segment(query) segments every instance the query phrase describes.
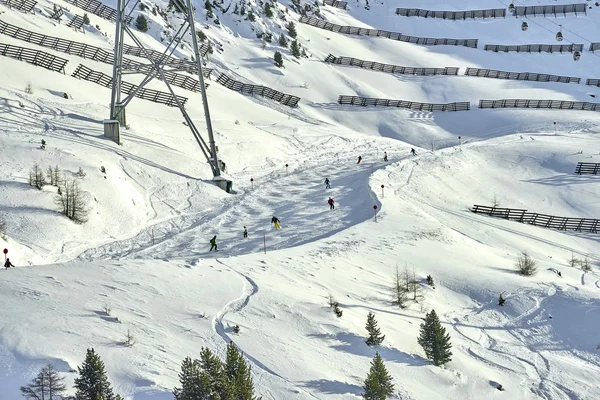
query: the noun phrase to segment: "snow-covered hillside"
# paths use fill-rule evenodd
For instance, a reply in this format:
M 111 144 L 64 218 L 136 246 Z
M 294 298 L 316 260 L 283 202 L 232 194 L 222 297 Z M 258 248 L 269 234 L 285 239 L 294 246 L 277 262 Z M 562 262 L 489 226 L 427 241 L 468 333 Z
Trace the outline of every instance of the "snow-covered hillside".
M 600 88 L 583 84 L 587 78 L 600 78 L 597 54 L 587 51 L 590 42 L 600 42 L 599 8 L 590 2 L 587 16 L 531 17 L 526 32 L 517 18 L 455 21 L 395 15 L 396 7 L 459 10 L 509 7 L 501 1 L 459 1 L 349 2 L 347 10 L 306 2 L 270 2 L 274 16 L 267 18 L 262 1 L 212 3 L 213 18 L 207 18 L 204 3 L 196 2 L 198 26 L 214 48 L 207 65 L 240 81 L 264 85 L 302 98 L 296 109 L 263 98 L 244 96 L 210 81 L 208 96 L 220 156 L 226 163 L 237 194 L 226 194 L 211 183 L 211 171 L 177 109 L 137 99 L 128 106 L 121 147 L 103 137 L 102 122 L 109 114 L 110 89 L 70 77 L 79 63 L 110 75 L 111 66 L 0 35 L 0 42 L 44 51 L 70 60 L 63 75 L 0 55 L 0 217 L 7 221 L 6 237 L 0 244 L 17 268 L 0 271 L 0 399 L 19 400 L 20 389 L 50 360 L 71 386 L 88 347 L 100 353 L 116 392 L 131 400 L 172 400 L 181 361 L 207 347 L 223 357 L 226 344 L 233 339 L 250 362 L 257 394 L 266 399 L 360 399 L 370 360 L 378 350 L 394 379 L 396 399 L 599 399 L 600 362 L 600 278 L 597 234 L 551 230 L 468 212 L 473 203 L 518 208 L 558 216 L 600 218 L 596 175 L 574 175 L 576 162 L 600 162 L 598 112 L 563 110 L 477 109 L 478 100 L 512 98 L 596 101 Z M 28 30 L 111 49 L 115 26 L 90 13 L 85 35 L 66 26 L 67 19 L 84 11 L 61 0 L 40 0 L 31 15 L 0 5 L 0 20 Z M 88 222 L 77 225 L 56 211 L 56 186 L 29 187 L 29 171 L 36 162 L 44 170 L 56 166 L 70 178 L 81 168 L 86 176 L 78 180 L 90 208 Z M 305 13 L 337 24 L 386 30 L 419 37 L 479 38 L 479 48 L 416 45 L 382 38 L 339 34 L 299 23 L 298 3 Z M 443 367 L 432 366 L 416 341 L 423 316 L 434 308 L 452 339 L 453 360 Z M 471 111 L 445 113 L 338 105 L 339 94 L 439 103 L 469 101 Z M 149 18 L 148 33 L 137 33 L 145 46 L 160 51 L 182 21 L 164 2 L 143 1 L 145 8 L 133 11 Z M 322 62 L 328 54 L 411 67 L 460 67 L 459 76 L 396 75 Z M 556 44 L 555 35 L 562 28 L 565 43 L 584 43 L 581 60 L 574 62 L 572 54 L 495 53 L 483 50 L 483 44 Z M 463 76 L 466 67 L 581 77 L 581 84 L 503 80 Z M 394 275 L 406 268 L 421 282 L 419 298 L 403 309 L 392 304 Z M 200 94 L 174 87 L 176 93 L 189 99 L 185 106 L 202 133 L 205 127 Z M 365 345 L 367 312 L 374 312 L 386 341 L 376 350 Z M 293 20 L 305 57 L 296 58 L 277 41 Z M 519 276 L 513 265 L 523 250 L 539 263 L 534 277 Z M 572 257 L 589 259 L 591 272 L 566 266 Z M 61 25 L 49 18 L 55 3 L 67 9 Z M 338 301 L 344 315 L 338 319 L 328 306 L 330 294 Z M 173 55 L 190 59 L 190 43 L 184 41 Z M 138 341 L 132 348 L 122 345 L 128 330 Z M 284 68 L 273 65 L 274 51 L 283 53 Z M 276 232 L 269 223 L 275 214 L 284 228 Z M 214 234 L 219 245 L 219 253 L 208 252 Z M 126 80 L 137 84 L 143 77 L 127 74 Z M 167 91 L 160 80 L 147 87 Z M 336 199 L 336 210 L 329 210 L 328 197 Z M 426 284 L 426 275 L 434 277 L 435 289 Z M 500 293 L 507 300 L 504 307 L 497 306 Z M 332 188 L 325 191 L 324 178 L 331 179 Z M 241 238 L 246 225 L 250 238 Z M 257 20 L 247 21 L 251 9 Z

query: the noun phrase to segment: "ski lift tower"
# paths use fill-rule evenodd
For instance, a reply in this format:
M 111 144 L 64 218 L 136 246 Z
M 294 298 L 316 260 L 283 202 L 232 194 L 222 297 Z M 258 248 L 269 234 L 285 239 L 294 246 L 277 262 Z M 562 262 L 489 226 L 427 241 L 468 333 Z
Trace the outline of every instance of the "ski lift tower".
M 119 126 L 126 126 L 126 116 L 125 109 L 134 97 L 151 81 L 155 78 L 161 79 L 170 92 L 186 123 L 192 133 L 211 168 L 213 175 L 213 181 L 224 190 L 230 191 L 232 182 L 221 177 L 222 164 L 218 158 L 212 127 L 203 74 L 202 57 L 198 46 L 194 15 L 194 8 L 191 0 L 172 0 L 177 10 L 184 14 L 186 18 L 176 33 L 167 43 L 166 49 L 161 54 L 157 52 L 146 48 L 128 25 L 127 21 L 131 19 L 131 13 L 137 6 L 140 0 L 135 0 L 128 14 L 126 8 L 132 0 L 117 0 L 116 31 L 115 38 L 111 101 L 110 106 L 110 119 L 104 121 L 104 133 L 119 143 Z M 171 85 L 165 77 L 165 72 L 187 71 L 198 75 L 199 86 L 202 97 L 208 137 L 208 144 L 201 135 L 188 113 L 173 90 Z M 123 54 L 124 40 L 126 35 L 130 37 L 140 50 L 140 55 L 148 60 L 148 64 L 139 64 L 123 63 Z M 176 60 L 171 56 L 188 31 L 191 35 L 195 61 Z M 122 96 L 121 88 L 122 76 L 127 74 L 140 74 L 145 76 L 142 82 L 128 95 Z

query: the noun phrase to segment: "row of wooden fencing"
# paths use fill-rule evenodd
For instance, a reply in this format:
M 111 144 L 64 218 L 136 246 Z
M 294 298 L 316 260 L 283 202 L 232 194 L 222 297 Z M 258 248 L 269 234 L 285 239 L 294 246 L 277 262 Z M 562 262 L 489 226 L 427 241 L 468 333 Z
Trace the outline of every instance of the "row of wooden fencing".
M 354 58 L 341 56 L 337 57 L 330 54 L 323 60 L 327 63 L 342 65 L 354 66 L 381 72 L 396 74 L 402 74 L 428 76 L 435 75 L 457 75 L 459 68 L 457 67 L 431 68 L 409 67 L 386 64 L 372 61 L 361 60 Z
M 345 34 L 364 36 L 382 37 L 394 40 L 422 45 L 446 45 L 461 46 L 477 48 L 478 39 L 461 39 L 439 38 L 427 38 L 404 35 L 400 33 L 381 30 L 338 25 L 317 18 L 306 16 L 301 16 L 299 22 L 322 29 L 328 30 L 334 32 Z
M 82 43 L 45 35 L 27 30 L 0 20 L 0 33 L 11 37 L 64 53 L 112 65 L 114 58 L 113 52 L 94 46 Z M 199 81 L 191 76 L 170 71 L 164 71 L 166 81 L 172 85 L 196 92 L 200 90 Z M 137 47 L 124 45 L 124 53 L 141 57 L 145 56 L 158 57 L 163 54 L 153 50 L 146 51 Z M 167 60 L 170 66 L 174 66 L 187 70 L 193 74 L 197 74 L 197 64 L 187 61 L 168 57 Z M 125 58 L 123 60 L 123 67 L 127 70 L 140 70 L 145 64 Z M 204 77 L 210 78 L 212 70 L 207 68 L 203 70 Z M 155 73 L 155 77 L 160 77 Z
M 515 45 L 493 45 L 487 44 L 483 47 L 485 51 L 502 52 L 532 53 L 563 53 L 565 52 L 572 53 L 576 51 L 582 52 L 584 45 L 582 44 L 567 44 L 561 45 L 539 44 Z
M 572 13 L 576 14 L 581 13 L 587 14 L 587 3 L 580 3 L 578 4 L 554 5 L 523 6 L 514 6 L 513 15 L 517 17 L 522 16 L 547 16 L 554 15 L 555 17 L 559 14 L 565 15 Z
M 471 209 L 473 213 L 486 215 L 491 217 L 502 218 L 536 226 L 560 230 L 569 230 L 573 231 L 597 233 L 600 221 L 599 219 L 564 217 L 528 212 L 524 209 L 517 209 L 478 205 L 474 205 Z
M 180 96 L 174 96 L 170 93 L 162 92 L 152 89 L 142 88 L 137 91 L 135 97 L 161 104 L 164 104 L 173 107 L 177 106 L 177 100 L 183 105 L 187 102 L 187 98 Z M 76 69 L 72 75 L 73 77 L 89 81 L 108 88 L 112 88 L 112 77 L 99 71 L 95 71 L 85 66 L 80 64 Z M 136 85 L 123 81 L 121 83 L 121 91 L 128 95 L 137 90 L 137 85 Z
M 465 74 L 465 75 L 473 77 L 481 77 L 501 79 L 518 80 L 545 82 L 574 83 L 580 84 L 581 78 L 575 77 L 559 76 L 555 75 L 524 72 L 510 72 L 486 69 L 474 68 L 467 68 Z
M 332 0 L 323 0 L 323 4 L 326 5 L 332 6 L 336 8 L 342 9 L 346 9 L 347 7 L 348 2 L 344 1 Z
M 337 102 L 342 105 L 365 106 L 376 106 L 393 107 L 424 111 L 466 111 L 470 109 L 470 102 L 458 102 L 442 104 L 426 103 L 401 100 L 397 100 L 373 98 L 368 98 L 356 96 L 340 95 Z
M 38 2 L 31 0 L 0 0 L 0 4 L 6 5 L 10 8 L 14 8 L 20 11 L 27 13 L 29 13 L 33 11 L 35 6 Z
M 68 60 L 58 57 L 52 54 L 37 50 L 29 49 L 13 45 L 0 43 L 0 55 L 22 61 L 51 70 L 52 71 L 65 73 L 65 66 L 68 62 Z
M 352 66 L 382 72 L 396 74 L 403 74 L 427 76 L 436 75 L 457 75 L 459 71 L 459 67 L 430 68 L 408 67 L 393 65 L 341 56 L 337 57 L 329 54 L 324 61 L 332 64 Z M 465 72 L 465 76 L 515 80 L 519 80 L 545 82 L 574 83 L 579 84 L 582 78 L 527 72 L 512 72 L 475 68 L 468 67 Z M 600 79 L 587 79 L 586 85 L 596 86 L 600 86 Z
M 599 163 L 578 162 L 578 163 L 576 167 L 575 173 L 580 175 L 583 174 L 591 174 L 596 175 L 600 173 L 600 163 Z
M 222 73 L 217 77 L 216 81 L 222 85 L 230 89 L 244 94 L 257 95 L 265 97 L 276 101 L 284 105 L 291 107 L 297 107 L 300 97 L 287 94 L 264 86 L 244 83 L 237 81 Z
M 521 108 L 544 109 L 578 110 L 593 111 L 600 111 L 600 103 L 579 102 L 556 100 L 540 100 L 518 99 L 502 99 L 498 100 L 479 100 L 479 108 Z
M 452 20 L 461 20 L 481 18 L 504 18 L 506 15 L 506 8 L 498 9 L 470 10 L 460 11 L 439 11 L 405 8 L 396 8 L 396 14 L 401 16 L 412 17 L 436 18 Z
M 108 6 L 97 0 L 64 0 L 68 3 L 80 8 L 85 11 L 98 16 L 109 21 L 116 22 L 117 14 L 116 10 Z M 126 23 L 129 24 L 133 19 L 130 15 L 126 19 Z

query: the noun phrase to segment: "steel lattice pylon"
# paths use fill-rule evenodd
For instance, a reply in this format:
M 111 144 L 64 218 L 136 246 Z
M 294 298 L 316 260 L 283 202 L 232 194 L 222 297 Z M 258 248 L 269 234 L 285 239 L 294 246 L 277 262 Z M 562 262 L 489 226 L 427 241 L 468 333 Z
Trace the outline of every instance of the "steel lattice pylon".
M 110 119 L 124 121 L 124 110 L 129 103 L 144 86 L 156 77 L 164 82 L 181 112 L 186 123 L 211 167 L 214 177 L 220 177 L 220 170 L 214 138 L 202 68 L 202 59 L 198 45 L 193 10 L 192 0 L 172 0 L 173 4 L 186 16 L 185 21 L 170 41 L 161 56 L 157 56 L 143 46 L 141 42 L 125 21 L 132 12 L 127 13 L 126 8 L 131 0 L 117 0 L 117 16 L 115 37 L 112 88 L 110 110 Z M 182 70 L 181 64 L 174 65 L 171 57 L 178 44 L 182 41 L 188 31 L 191 35 L 195 58 L 195 62 L 186 62 L 188 67 L 183 69 L 188 72 L 191 66 L 197 70 L 199 83 L 203 104 L 208 136 L 209 140 L 207 144 L 179 100 L 165 76 L 165 72 Z M 123 50 L 124 40 L 126 33 L 142 51 L 149 64 L 137 65 L 127 68 L 123 67 Z M 136 89 L 124 98 L 121 97 L 121 82 L 123 74 L 141 74 L 146 76 Z M 140 0 L 136 0 L 130 10 L 135 9 Z

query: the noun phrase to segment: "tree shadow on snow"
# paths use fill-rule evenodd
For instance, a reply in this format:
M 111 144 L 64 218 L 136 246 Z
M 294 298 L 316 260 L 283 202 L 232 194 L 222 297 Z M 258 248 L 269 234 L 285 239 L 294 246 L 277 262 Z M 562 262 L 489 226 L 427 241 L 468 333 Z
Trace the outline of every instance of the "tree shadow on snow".
M 372 358 L 378 351 L 384 360 L 415 366 L 421 366 L 429 364 L 425 359 L 398 350 L 394 348 L 389 348 L 384 346 L 374 347 L 367 346 L 365 342 L 365 337 L 359 336 L 349 332 L 340 332 L 334 335 L 326 334 L 312 334 L 308 336 L 326 341 L 330 341 L 335 342 L 329 346 L 336 350 L 343 351 L 352 354 Z
M 349 393 L 357 396 L 361 395 L 363 389 L 359 386 L 343 382 L 336 381 L 332 380 L 320 379 L 322 380 L 315 380 L 304 382 L 303 385 L 305 387 L 318 390 L 320 392 L 327 394 L 345 394 Z

